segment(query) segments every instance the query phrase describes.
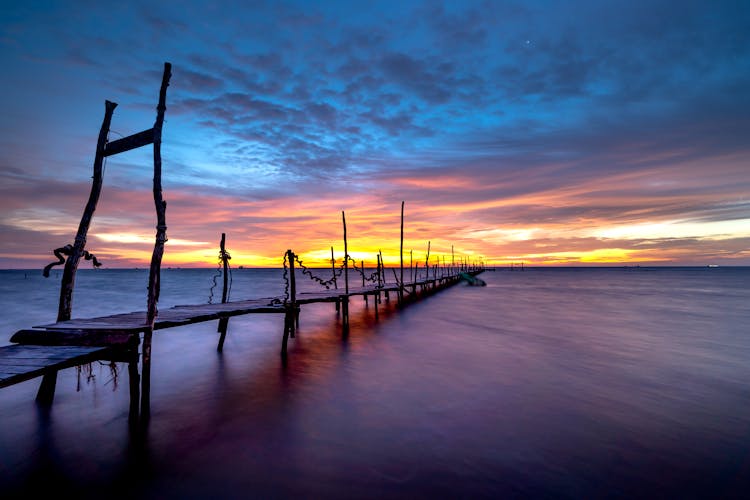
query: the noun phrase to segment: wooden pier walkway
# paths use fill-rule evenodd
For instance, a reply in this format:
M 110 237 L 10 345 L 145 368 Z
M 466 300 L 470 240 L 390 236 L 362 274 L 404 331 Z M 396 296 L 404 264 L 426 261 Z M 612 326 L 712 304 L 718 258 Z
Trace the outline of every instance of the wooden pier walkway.
M 72 367 L 103 358 L 123 350 L 137 348 L 140 342 L 139 334 L 149 330 L 146 310 L 93 318 L 73 319 L 20 330 L 9 339 L 17 345 L 0 346 L 0 388 L 9 386 L 66 368 Z M 301 305 L 332 302 L 338 306 L 352 297 L 361 296 L 366 299 L 372 296 L 376 315 L 381 295 L 398 294 L 402 287 L 393 284 L 381 286 L 370 286 L 354 288 L 347 293 L 342 290 L 331 290 L 301 293 L 284 302 L 284 297 L 276 297 L 211 304 L 180 305 L 160 311 L 153 325 L 153 331 L 250 314 L 284 314 L 290 317 L 283 332 L 281 353 L 285 355 L 289 336 L 293 336 Z M 436 292 L 461 281 L 460 273 L 416 281 L 404 286 L 406 293 L 404 304 L 421 296 Z M 471 274 L 477 274 L 482 271 L 476 269 Z
M 284 314 L 281 354 L 286 357 L 288 338 L 294 338 L 302 305 L 318 303 L 335 303 L 344 336 L 349 334 L 349 302 L 351 297 L 360 296 L 367 302 L 372 296 L 376 320 L 382 295 L 388 301 L 393 293 L 399 308 L 485 270 L 482 263 L 469 263 L 467 256 L 457 263 L 451 246 L 450 263 L 430 262 L 430 241 L 423 266 L 409 262 L 409 282 L 404 279 L 404 201 L 401 205 L 400 274 L 391 268 L 395 283 L 387 284 L 382 252 L 377 253 L 377 272 L 366 276 L 363 261 L 356 262 L 348 251 L 346 219 L 342 210 L 344 254 L 338 269 L 331 246 L 331 278 L 325 280 L 313 274 L 290 249 L 283 257 L 285 296 L 235 301 L 228 301 L 228 262 L 231 257 L 225 248 L 225 234 L 221 237 L 219 257 L 224 281 L 221 303 L 177 306 L 159 311 L 157 305 L 159 296 L 161 264 L 166 238 L 166 203 L 162 196 L 161 141 L 166 105 L 166 92 L 171 76 L 171 65 L 165 62 L 154 127 L 111 142 L 107 138 L 116 103 L 105 100 L 105 112 L 96 147 L 91 191 L 73 243 L 53 250 L 58 261 L 45 266 L 43 273 L 47 277 L 52 266 L 63 265 L 57 321 L 52 324 L 40 325 L 18 331 L 9 339 L 17 345 L 0 346 L 0 387 L 7 387 L 39 376 L 43 377 L 36 400 L 43 404 L 50 404 L 54 396 L 56 376 L 59 370 L 98 360 L 124 361 L 129 364 L 131 399 L 131 415 L 148 418 L 151 356 L 151 337 L 154 331 L 218 319 L 219 340 L 217 350 L 221 353 L 230 317 L 249 314 Z M 147 310 L 95 318 L 71 319 L 71 313 L 76 271 L 81 260 L 92 260 L 95 267 L 100 265 L 96 257 L 85 248 L 88 231 L 102 188 L 104 158 L 153 143 L 154 153 L 153 194 L 156 213 L 156 233 L 147 286 Z M 311 293 L 297 293 L 296 282 L 302 273 L 327 289 Z M 349 272 L 359 272 L 362 286 L 351 286 Z M 139 357 L 142 365 L 141 376 L 137 368 Z

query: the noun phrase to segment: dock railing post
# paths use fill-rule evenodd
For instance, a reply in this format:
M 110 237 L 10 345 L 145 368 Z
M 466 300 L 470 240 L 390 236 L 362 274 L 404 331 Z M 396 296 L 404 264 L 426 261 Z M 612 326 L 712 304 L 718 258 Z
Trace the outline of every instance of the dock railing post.
M 291 316 L 290 327 L 291 327 L 290 334 L 293 339 L 295 336 L 295 329 L 299 326 L 298 321 L 299 321 L 298 308 L 296 302 L 296 282 L 294 262 L 295 260 L 295 255 L 290 248 L 287 252 L 289 263 L 290 285 L 290 312 Z
M 456 272 L 455 267 L 455 260 L 454 247 L 455 246 L 451 245 L 451 275 L 454 276 L 455 276 Z
M 399 294 L 399 304 L 403 304 L 404 294 L 404 264 L 403 251 L 404 229 L 404 201 L 402 201 L 401 210 L 401 219 L 400 242 L 400 271 Z
M 334 286 L 334 289 L 338 289 L 336 272 L 335 268 L 335 264 L 334 251 L 333 246 L 330 247 L 331 253 L 331 258 L 332 278 Z M 340 311 L 340 301 L 337 297 L 335 304 L 335 308 L 337 315 Z
M 349 259 L 348 248 L 346 222 L 345 217 L 345 213 L 342 209 L 343 234 L 345 255 L 344 256 L 345 291 L 345 295 L 342 301 L 342 326 L 344 335 L 348 334 L 349 326 L 349 293 L 348 270 L 348 263 Z
M 430 249 L 431 243 L 432 242 L 428 241 L 428 247 L 426 256 L 425 267 L 425 287 L 429 287 L 428 283 L 429 281 L 430 268 L 429 267 Z
M 223 280 L 222 303 L 226 303 L 228 298 L 228 261 L 230 257 L 226 251 L 225 243 L 226 235 L 222 232 L 220 244 L 220 255 L 223 267 Z M 217 348 L 217 352 L 222 352 L 228 326 L 229 317 L 220 318 L 217 331 L 221 334 Z
M 333 246 L 330 247 L 331 253 L 331 260 L 332 278 L 333 284 L 335 289 L 338 289 L 337 282 L 337 280 L 335 268 L 335 264 L 334 251 Z

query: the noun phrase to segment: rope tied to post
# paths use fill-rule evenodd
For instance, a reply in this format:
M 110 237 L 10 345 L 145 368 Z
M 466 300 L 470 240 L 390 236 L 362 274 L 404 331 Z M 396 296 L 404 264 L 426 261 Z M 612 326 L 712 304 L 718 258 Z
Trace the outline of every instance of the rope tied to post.
M 53 250 L 54 255 L 58 258 L 58 262 L 53 262 L 44 267 L 43 272 L 44 278 L 49 277 L 50 271 L 52 267 L 65 264 L 66 260 L 63 255 L 69 256 L 73 253 L 74 245 L 68 244 L 63 247 Z M 83 249 L 82 256 L 85 260 L 91 260 L 95 269 L 103 265 L 98 260 L 95 255 Z

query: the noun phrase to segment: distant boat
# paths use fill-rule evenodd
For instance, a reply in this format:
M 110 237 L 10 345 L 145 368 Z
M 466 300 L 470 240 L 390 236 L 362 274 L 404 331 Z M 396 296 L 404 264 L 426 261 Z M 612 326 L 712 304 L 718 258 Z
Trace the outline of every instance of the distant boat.
M 706 267 L 712 268 L 716 268 L 720 266 L 715 264 L 714 264 L 710 264 Z

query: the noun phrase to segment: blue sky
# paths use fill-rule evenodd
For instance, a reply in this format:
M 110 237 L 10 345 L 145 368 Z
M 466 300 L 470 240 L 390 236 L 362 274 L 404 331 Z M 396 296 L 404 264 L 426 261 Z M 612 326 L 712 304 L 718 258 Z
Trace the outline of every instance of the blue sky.
M 180 2 L 15 2 L 5 6 L 0 27 L 0 55 L 4 69 L 0 145 L 0 174 L 3 178 L 0 267 L 36 267 L 48 261 L 51 249 L 72 241 L 87 195 L 95 143 L 106 99 L 117 101 L 110 140 L 151 127 L 163 63 L 173 63 L 163 144 L 165 193 L 170 240 L 164 262 L 198 265 L 212 262 L 219 233 L 234 235 L 235 253 L 246 264 L 271 265 L 290 245 L 314 258 L 340 242 L 339 211 L 350 213 L 356 240 L 363 252 L 396 246 L 400 200 L 407 201 L 407 245 L 422 252 L 428 238 L 442 252 L 454 245 L 462 252 L 500 263 L 574 264 L 626 262 L 750 264 L 749 136 L 750 126 L 750 5 L 746 2 L 636 1 L 511 2 Z M 102 198 L 88 246 L 112 267 L 144 262 L 152 244 L 154 217 L 150 210 L 151 157 L 148 148 L 108 159 Z

